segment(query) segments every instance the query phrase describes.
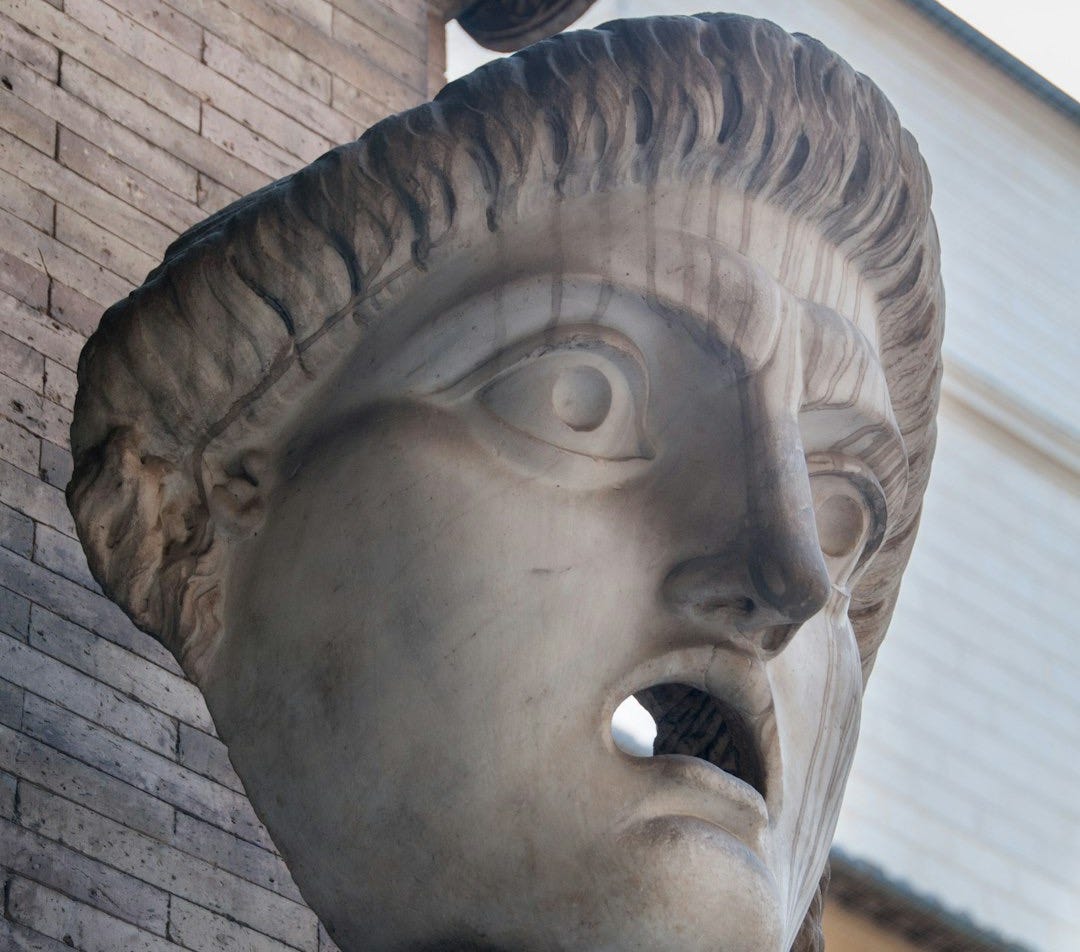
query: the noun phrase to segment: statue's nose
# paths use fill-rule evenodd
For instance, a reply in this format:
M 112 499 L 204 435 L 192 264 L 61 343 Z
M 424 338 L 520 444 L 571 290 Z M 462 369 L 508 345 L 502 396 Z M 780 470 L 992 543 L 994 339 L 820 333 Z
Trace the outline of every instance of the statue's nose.
M 751 535 L 748 572 L 753 597 L 760 606 L 763 619 L 772 618 L 775 625 L 789 628 L 787 639 L 804 622 L 818 613 L 826 605 L 831 589 L 831 579 L 821 550 L 812 508 L 808 508 L 796 514 L 789 514 L 759 528 Z M 765 646 L 778 651 L 784 644 L 773 644 Z
M 771 525 L 748 534 L 732 545 L 719 546 L 715 552 L 678 563 L 666 576 L 662 585 L 662 596 L 667 607 L 714 633 L 719 639 L 744 644 L 770 656 L 784 649 L 800 626 L 824 607 L 832 587 L 811 518 L 811 524 L 786 533 Z
M 661 586 L 661 597 L 669 609 L 692 619 L 718 636 L 771 655 L 783 650 L 800 626 L 824 607 L 831 591 L 831 580 L 819 542 L 808 475 L 801 443 L 794 427 L 761 427 L 749 442 L 742 497 L 745 501 L 744 517 L 739 525 L 711 523 L 709 513 L 701 513 L 706 553 L 678 563 L 668 572 Z

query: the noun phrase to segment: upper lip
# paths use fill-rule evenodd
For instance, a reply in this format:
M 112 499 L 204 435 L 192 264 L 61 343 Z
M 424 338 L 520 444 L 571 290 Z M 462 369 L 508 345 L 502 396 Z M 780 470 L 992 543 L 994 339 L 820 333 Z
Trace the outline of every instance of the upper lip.
M 750 784 L 704 759 L 677 754 L 665 754 L 635 760 L 639 769 L 652 771 L 657 780 L 657 789 L 644 805 L 649 813 L 684 814 L 718 826 L 756 847 L 769 824 L 775 824 L 782 805 L 781 753 L 771 686 L 762 659 L 723 646 L 711 645 L 679 649 L 649 659 L 621 678 L 609 700 L 608 717 L 627 696 L 661 684 L 684 684 L 711 695 L 739 719 L 755 749 L 760 768 L 764 796 Z

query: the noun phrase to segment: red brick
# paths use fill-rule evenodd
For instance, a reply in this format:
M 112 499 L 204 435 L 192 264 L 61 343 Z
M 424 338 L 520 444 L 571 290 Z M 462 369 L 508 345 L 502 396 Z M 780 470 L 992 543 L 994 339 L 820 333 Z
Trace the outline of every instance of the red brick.
M 44 161 L 24 144 L 0 130 L 0 167 L 69 208 L 94 221 L 97 225 L 151 253 L 161 254 L 174 236 L 173 232 L 143 213 L 115 200 L 109 193 L 56 162 Z
M 204 34 L 201 26 L 193 20 L 155 0 L 109 0 L 109 5 L 180 49 L 197 58 L 200 56 Z
M 0 12 L 0 49 L 26 65 L 50 81 L 56 82 L 58 75 L 59 53 L 55 47 L 31 33 Z
M 75 367 L 83 342 L 82 336 L 45 315 L 41 310 L 33 308 L 0 290 L 0 330 L 46 356 L 71 369 Z
M 0 248 L 0 290 L 33 307 L 44 309 L 48 304 L 49 279 L 44 273 L 31 266 L 24 261 Z M 4 312 L 0 306 L 0 319 Z
M 7 418 L 0 416 L 0 459 L 15 466 L 24 473 L 33 475 L 36 479 L 40 454 L 40 438 Z
M 62 205 L 57 208 L 56 235 L 57 240 L 77 251 L 135 285 L 139 285 L 159 260 L 164 248 L 155 256 L 116 236 L 73 210 Z
M 0 208 L 4 208 L 28 224 L 41 231 L 51 233 L 53 224 L 54 202 L 46 195 L 5 171 L 0 170 Z
M 24 343 L 0 331 L 0 373 L 37 392 L 43 392 L 44 370 L 44 359 L 41 354 Z
M 7 54 L 0 52 L 0 72 L 12 81 L 15 94 L 61 124 L 87 138 L 92 138 L 96 144 L 178 194 L 194 200 L 196 171 L 164 150 L 151 144 L 61 87 L 45 79 Z
M 189 128 L 149 105 L 103 76 L 75 61 L 65 58 L 61 65 L 61 81 L 63 88 L 169 153 L 178 156 L 195 168 L 208 173 L 243 192 L 253 191 L 266 183 L 266 178 L 247 164 L 222 150 Z
M 67 328 L 74 330 L 79 338 L 79 343 L 73 363 L 56 356 L 58 361 L 73 369 L 77 367 L 78 354 L 85 339 L 90 336 L 97 327 L 103 312 L 103 306 L 56 280 L 52 286 L 50 298 L 50 315 Z
M 65 13 L 51 9 L 31 0 L 10 0 L 8 8 L 11 17 L 32 32 L 48 40 L 68 56 L 86 64 L 92 64 L 126 89 L 133 90 L 149 103 L 178 122 L 194 129 L 198 129 L 198 102 L 196 98 L 166 77 L 150 69 L 102 37 L 89 30 Z
M 18 81 L 13 79 L 8 71 L 4 71 L 0 79 L 4 83 L 0 88 L 0 104 L 4 117 L 4 129 L 11 134 L 50 158 L 55 154 L 56 124 L 54 120 L 20 98 L 19 94 L 20 90 L 14 84 Z
M 217 0 L 168 0 L 169 6 L 185 13 L 203 24 L 205 30 L 246 51 L 252 58 L 280 75 L 303 90 L 326 102 L 330 101 L 331 73 L 321 65 L 286 44 L 273 33 L 260 28 L 234 10 Z
M 207 65 L 282 112 L 323 136 L 331 143 L 338 144 L 350 141 L 359 134 L 357 124 L 333 109 L 325 102 L 299 88 L 259 62 L 212 34 L 207 34 L 203 56 Z

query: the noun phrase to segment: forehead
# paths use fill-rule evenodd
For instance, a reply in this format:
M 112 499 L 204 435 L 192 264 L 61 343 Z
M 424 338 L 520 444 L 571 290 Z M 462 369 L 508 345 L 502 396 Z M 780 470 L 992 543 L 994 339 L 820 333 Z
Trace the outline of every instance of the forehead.
M 615 332 L 645 368 L 650 407 L 667 426 L 676 421 L 671 412 L 693 412 L 693 402 L 720 387 L 745 381 L 731 397 L 768 411 L 769 419 L 798 421 L 806 454 L 839 454 L 861 460 L 882 483 L 891 512 L 897 512 L 906 494 L 907 462 L 904 443 L 894 419 L 885 376 L 873 344 L 854 323 L 827 307 L 798 299 L 757 264 L 728 249 L 714 248 L 708 268 L 689 269 L 665 260 L 666 251 L 656 248 L 651 270 L 627 256 L 611 258 L 608 273 L 579 273 L 550 267 L 506 280 L 494 280 L 462 299 L 410 315 L 417 322 L 408 334 L 401 327 L 382 341 L 376 325 L 361 361 L 340 379 L 316 412 L 315 431 L 374 402 L 406 398 L 442 400 L 499 360 L 522 354 L 522 345 L 554 346 L 568 328 L 596 327 Z M 678 279 L 679 297 L 666 295 Z
M 723 188 L 683 183 L 565 197 L 548 195 L 523 204 L 515 221 L 502 221 L 497 232 L 446 243 L 447 256 L 431 260 L 426 271 L 413 270 L 360 303 L 357 314 L 370 333 L 361 347 L 376 364 L 413 334 L 426 332 L 425 324 L 457 311 L 463 302 L 480 303 L 485 296 L 539 275 L 551 275 L 549 320 L 560 322 L 565 289 L 580 278 L 592 278 L 599 285 L 633 290 L 665 308 L 699 317 L 746 356 L 768 349 L 768 336 L 776 321 L 766 319 L 792 300 L 815 303 L 847 319 L 875 351 L 878 339 L 876 294 L 862 279 L 850 260 L 796 216 Z M 507 322 L 505 311 L 494 317 Z
M 500 236 L 499 250 L 465 255 L 419 283 L 420 292 L 393 310 L 397 313 L 371 321 L 369 336 L 336 391 L 374 387 L 386 395 L 425 390 L 425 379 L 436 367 L 442 383 L 468 372 L 493 353 L 551 327 L 595 323 L 624 331 L 641 349 L 664 349 L 662 334 L 676 331 L 693 339 L 704 349 L 719 348 L 736 358 L 743 373 L 753 373 L 775 359 L 781 339 L 801 338 L 795 357 L 805 354 L 806 402 L 829 400 L 828 391 L 850 388 L 875 391 L 882 416 L 891 418 L 886 386 L 875 345 L 876 326 L 863 309 L 858 322 L 828 306 L 799 298 L 758 262 L 712 238 L 674 228 L 622 208 L 622 224 L 557 216 L 555 231 L 530 229 Z
M 852 262 L 850 253 L 841 252 L 804 218 L 724 187 L 672 183 L 652 188 L 593 194 L 559 204 L 555 214 L 547 214 L 509 229 L 500 236 L 499 269 L 512 271 L 515 258 L 535 273 L 567 271 L 588 272 L 616 283 L 626 282 L 687 312 L 699 314 L 714 324 L 737 318 L 736 305 L 760 296 L 787 293 L 791 298 L 820 305 L 849 320 L 876 351 L 878 340 L 878 303 L 876 294 Z M 752 331 L 754 324 L 748 321 L 743 331 Z
M 773 360 L 782 332 L 788 349 L 795 330 L 802 404 L 809 409 L 844 409 L 849 428 L 888 432 L 895 461 L 904 456 L 877 350 L 877 304 L 843 256 L 791 216 L 722 190 L 682 186 L 600 192 L 520 208 L 518 220 L 503 222 L 497 231 L 443 244 L 446 254 L 432 257 L 425 272 L 409 267 L 358 303 L 352 318 L 363 330 L 361 339 L 288 427 L 295 438 L 371 401 L 431 394 L 454 383 L 500 351 L 548 328 L 578 323 L 602 324 L 624 330 L 646 358 L 669 350 L 658 336 L 678 328 L 703 344 L 734 355 L 743 373 L 752 373 Z M 827 414 L 813 424 L 819 431 L 836 425 L 837 414 Z

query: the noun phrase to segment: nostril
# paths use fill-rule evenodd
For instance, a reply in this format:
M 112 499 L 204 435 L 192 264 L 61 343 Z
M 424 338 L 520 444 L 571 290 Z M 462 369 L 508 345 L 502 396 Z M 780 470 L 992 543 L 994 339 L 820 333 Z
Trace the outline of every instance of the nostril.
M 815 549 L 813 554 L 783 560 L 767 557 L 758 560 L 750 567 L 754 590 L 759 595 L 763 609 L 766 605 L 779 616 L 777 620 L 786 623 L 800 623 L 817 614 L 827 601 L 830 590 L 829 576 L 819 549 Z
M 761 644 L 764 651 L 770 654 L 775 654 L 781 651 L 791 639 L 800 626 L 796 624 L 790 624 L 773 627 L 765 631 L 761 637 Z
M 707 614 L 725 613 L 742 616 L 752 615 L 756 607 L 753 599 L 746 597 L 733 597 L 715 596 L 699 602 L 699 610 Z

